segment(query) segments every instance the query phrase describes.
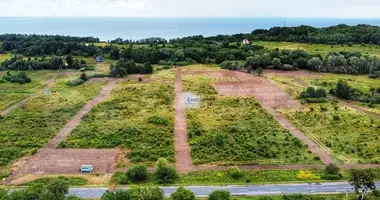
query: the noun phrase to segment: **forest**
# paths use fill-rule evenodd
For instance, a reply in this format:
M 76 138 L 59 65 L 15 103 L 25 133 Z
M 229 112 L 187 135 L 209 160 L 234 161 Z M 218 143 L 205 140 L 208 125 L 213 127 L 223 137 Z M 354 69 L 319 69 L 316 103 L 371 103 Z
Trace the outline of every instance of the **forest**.
M 184 66 L 190 64 L 200 63 L 204 64 L 215 63 L 229 69 L 237 69 L 254 70 L 258 68 L 270 68 L 287 70 L 306 69 L 321 72 L 329 72 L 355 74 L 366 74 L 373 78 L 380 77 L 380 62 L 379 58 L 358 52 L 331 51 L 327 56 L 317 53 L 312 54 L 306 51 L 298 49 L 287 50 L 283 49 L 268 49 L 262 46 L 253 44 L 242 44 L 241 41 L 246 38 L 250 40 L 291 41 L 305 43 L 340 44 L 349 46 L 354 43 L 365 44 L 380 44 L 380 27 L 366 25 L 348 26 L 343 24 L 325 28 L 316 28 L 308 26 L 290 27 L 274 27 L 268 30 L 255 30 L 248 34 L 220 35 L 211 37 L 195 36 L 167 40 L 162 38 L 148 38 L 135 41 L 118 38 L 104 45 L 95 45 L 100 42 L 98 38 L 86 37 L 53 36 L 43 35 L 14 35 L 10 34 L 0 35 L 0 53 L 13 53 L 13 57 L 2 62 L 0 68 L 4 70 L 27 69 L 31 66 L 37 69 L 58 69 L 62 64 L 70 68 L 81 68 L 87 63 L 77 58 L 72 64 L 65 62 L 65 57 L 69 55 L 74 57 L 91 58 L 101 55 L 111 60 L 120 61 L 113 69 L 117 69 L 131 61 L 138 64 L 139 69 L 133 70 L 123 67 L 128 71 L 134 73 L 152 73 L 148 63 L 152 64 Z M 120 72 L 115 74 L 124 74 Z

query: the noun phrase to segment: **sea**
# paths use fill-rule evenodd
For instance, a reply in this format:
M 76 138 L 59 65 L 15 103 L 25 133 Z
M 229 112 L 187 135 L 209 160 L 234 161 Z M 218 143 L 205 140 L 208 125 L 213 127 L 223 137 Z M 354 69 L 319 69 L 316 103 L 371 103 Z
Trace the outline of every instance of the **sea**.
M 120 17 L 0 17 L 0 34 L 8 33 L 27 34 L 69 35 L 72 36 L 91 36 L 99 38 L 102 41 L 107 41 L 119 38 L 135 40 L 152 37 L 160 37 L 168 39 L 197 35 L 210 36 L 221 34 L 249 33 L 256 29 L 267 29 L 276 26 L 291 26 L 308 25 L 316 27 L 325 27 L 340 24 L 354 25 L 361 24 L 367 24 L 380 26 L 380 19 L 339 19 L 317 18 L 221 18 L 223 17 L 215 18 L 142 18 Z

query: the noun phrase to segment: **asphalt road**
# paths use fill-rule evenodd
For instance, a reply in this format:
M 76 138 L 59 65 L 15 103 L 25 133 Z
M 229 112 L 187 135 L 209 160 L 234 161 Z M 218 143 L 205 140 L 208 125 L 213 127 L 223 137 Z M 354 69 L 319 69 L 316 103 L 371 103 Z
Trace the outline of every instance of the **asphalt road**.
M 230 191 L 233 196 L 244 196 L 267 195 L 297 194 L 321 194 L 338 193 L 342 193 L 353 192 L 353 188 L 350 184 L 343 182 L 338 183 L 334 183 L 312 184 L 294 184 L 272 185 L 262 185 L 240 186 L 226 186 L 222 187 L 216 186 L 192 186 L 186 187 L 194 192 L 197 197 L 201 197 L 208 196 L 212 191 L 217 190 L 226 190 Z M 72 188 L 69 190 L 69 194 L 73 194 L 82 198 L 100 198 L 107 188 Z M 160 187 L 164 192 L 165 196 L 170 196 L 171 193 L 175 191 L 178 187 Z M 380 187 L 380 182 L 376 182 L 377 187 Z M 127 188 L 119 188 L 122 189 L 129 189 Z

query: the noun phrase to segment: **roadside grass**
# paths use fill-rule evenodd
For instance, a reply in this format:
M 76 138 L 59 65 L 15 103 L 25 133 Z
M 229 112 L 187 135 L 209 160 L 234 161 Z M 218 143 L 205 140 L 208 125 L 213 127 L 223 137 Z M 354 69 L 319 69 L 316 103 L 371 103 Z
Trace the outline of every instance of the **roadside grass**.
M 281 88 L 290 96 L 295 99 L 299 98 L 300 95 L 304 88 L 304 87 L 291 77 L 281 76 L 273 76 L 269 77 L 275 84 Z
M 68 183 L 70 187 L 83 186 L 87 185 L 87 181 L 85 178 L 81 177 L 62 176 L 57 176 L 59 177 L 49 177 L 38 179 L 28 183 L 23 184 L 23 186 L 26 186 L 34 184 L 41 184 L 45 185 L 54 180 L 60 180 L 68 182 Z
M 18 102 L 27 97 L 35 94 L 47 86 L 47 80 L 53 76 L 57 72 L 53 71 L 49 71 L 43 70 L 45 71 L 27 71 L 28 76 L 32 79 L 32 82 L 27 84 L 9 83 L 11 82 L 0 83 L 0 112 L 12 105 Z M 0 79 L 7 72 L 2 70 L 0 73 Z
M 184 75 L 183 81 L 184 92 L 192 92 L 200 96 L 201 100 L 200 107 L 195 109 L 186 109 L 187 128 L 188 132 L 189 140 L 192 150 L 193 164 L 215 164 L 224 165 L 247 164 L 292 164 L 301 163 L 305 164 L 316 163 L 321 163 L 320 159 L 307 150 L 307 148 L 296 138 L 291 135 L 287 130 L 283 129 L 277 121 L 263 109 L 255 99 L 250 97 L 225 97 L 219 96 L 211 84 L 211 80 L 206 76 L 196 75 Z
M 164 84 L 150 83 L 121 82 L 112 92 L 111 96 L 95 107 L 84 117 L 81 123 L 71 134 L 67 139 L 59 145 L 63 148 L 110 148 L 119 147 L 123 149 L 127 149 L 126 157 L 133 163 L 155 163 L 159 157 L 164 157 L 174 163 L 174 146 L 173 142 L 174 130 L 173 126 L 174 122 L 174 111 L 173 107 L 174 97 L 174 90 L 173 86 Z M 129 163 L 119 163 L 120 167 Z
M 292 195 L 274 195 L 256 196 L 238 197 L 234 197 L 231 199 L 236 200 L 354 200 L 356 199 L 356 195 L 354 193 L 350 193 L 347 198 L 346 194 L 327 194 L 307 195 L 296 194 Z M 370 200 L 374 200 L 378 198 L 370 194 L 368 194 L 367 196 L 366 194 L 366 199 Z
M 352 46 L 344 45 L 337 45 L 315 44 L 300 43 L 292 42 L 283 42 L 261 41 L 253 41 L 253 44 L 257 45 L 261 45 L 267 48 L 272 49 L 278 48 L 281 49 L 285 49 L 294 50 L 298 49 L 307 51 L 311 54 L 320 54 L 324 56 L 327 55 L 330 51 L 341 52 L 359 52 L 363 54 L 364 55 L 369 54 L 367 55 L 380 56 L 380 46 L 378 45 L 371 45 L 367 44 L 363 45 L 359 44 L 353 44 Z
M 380 151 L 380 120 L 373 117 L 358 112 L 354 110 L 349 109 L 334 102 L 327 103 L 309 104 L 303 111 L 289 110 L 281 110 L 291 121 L 292 119 L 294 125 L 307 135 L 325 147 L 331 149 L 337 159 L 345 163 L 380 163 L 380 159 L 379 155 Z
M 66 86 L 66 81 L 73 79 L 70 75 L 57 80 L 55 86 L 51 89 L 58 93 L 55 95 L 42 95 L 32 99 L 25 105 L 14 111 L 4 118 L 0 120 L 0 166 L 4 166 L 25 155 L 29 155 L 35 153 L 38 149 L 48 142 L 49 139 L 53 138 L 58 131 L 90 100 L 94 98 L 99 92 L 104 82 L 88 83 L 75 87 Z
M 216 186 L 237 185 L 248 185 L 271 184 L 301 183 L 312 183 L 335 182 L 348 182 L 350 175 L 350 170 L 345 170 L 341 169 L 342 179 L 340 180 L 328 180 L 324 178 L 324 170 L 320 169 L 312 169 L 308 170 L 241 170 L 242 176 L 234 179 L 228 171 L 204 171 L 192 172 L 180 174 L 178 179 L 171 185 L 178 186 L 208 186 L 212 185 Z M 148 173 L 148 180 L 138 183 L 130 181 L 125 185 L 148 186 L 156 186 L 160 185 L 156 181 L 153 173 Z M 113 184 L 120 185 L 117 181 L 120 176 L 124 175 L 117 171 L 113 176 L 110 183 Z M 380 180 L 380 169 L 372 169 L 374 176 L 374 180 Z

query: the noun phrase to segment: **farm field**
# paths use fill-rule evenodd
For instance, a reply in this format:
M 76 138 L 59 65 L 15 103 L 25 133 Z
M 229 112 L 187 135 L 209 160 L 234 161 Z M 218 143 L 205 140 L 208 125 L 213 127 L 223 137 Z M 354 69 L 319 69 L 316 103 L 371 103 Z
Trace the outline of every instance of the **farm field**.
M 26 72 L 31 79 L 33 79 L 31 83 L 21 85 L 17 83 L 9 83 L 11 82 L 0 83 L 0 113 L 6 108 L 15 103 L 22 100 L 29 96 L 33 95 L 41 90 L 45 87 L 47 86 L 47 80 L 51 78 L 56 72 L 57 71 L 35 71 L 31 72 L 30 71 Z M 0 79 L 6 72 L 4 71 L 0 71 Z
M 283 112 L 293 123 L 298 128 L 303 131 L 303 133 L 316 140 L 325 147 L 331 149 L 335 158 L 341 162 L 346 163 L 379 163 L 380 159 L 379 155 L 380 149 L 380 120 L 373 117 L 345 107 L 336 103 L 331 102 L 329 103 L 309 104 L 303 111 L 287 110 L 283 110 Z
M 125 155 L 129 160 L 119 165 L 130 163 L 154 163 L 159 157 L 164 157 L 174 163 L 173 131 L 174 115 L 173 105 L 174 97 L 174 89 L 172 85 L 152 83 L 125 82 L 120 83 L 112 92 L 111 96 L 95 107 L 86 115 L 81 123 L 71 134 L 67 139 L 60 144 L 60 148 L 109 148 L 120 147 L 125 153 Z
M 94 82 L 75 87 L 66 86 L 66 82 L 75 78 L 71 75 L 67 75 L 55 80 L 57 81 L 52 90 L 56 91 L 57 95 L 41 95 L 32 99 L 26 104 L 10 113 L 8 116 L 1 120 L 0 127 L 0 155 L 0 166 L 4 166 L 23 156 L 35 153 L 37 149 L 44 145 L 72 118 L 88 101 L 96 96 L 104 82 Z M 38 73 L 43 73 L 42 71 Z
M 186 113 L 187 127 L 192 156 L 194 164 L 216 163 L 217 164 L 273 164 L 320 163 L 319 158 L 310 153 L 304 145 L 287 131 L 281 127 L 279 123 L 261 107 L 255 99 L 250 97 L 225 97 L 219 96 L 213 87 L 212 82 L 207 76 L 197 75 L 183 75 L 183 82 L 184 92 L 190 91 L 201 96 L 201 106 L 197 109 L 187 109 Z
M 294 50 L 299 49 L 307 51 L 311 54 L 317 54 L 326 55 L 331 51 L 342 52 L 359 52 L 364 55 L 366 54 L 376 56 L 380 56 L 380 46 L 378 45 L 374 45 L 364 44 L 366 45 L 353 44 L 352 46 L 344 45 L 337 45 L 315 44 L 300 43 L 290 42 L 283 42 L 261 41 L 253 41 L 253 44 L 258 45 L 260 45 L 270 49 L 274 49 L 274 48 Z
M 10 58 L 11 55 L 7 53 L 5 54 L 0 54 L 0 63 L 4 61 L 9 58 Z

